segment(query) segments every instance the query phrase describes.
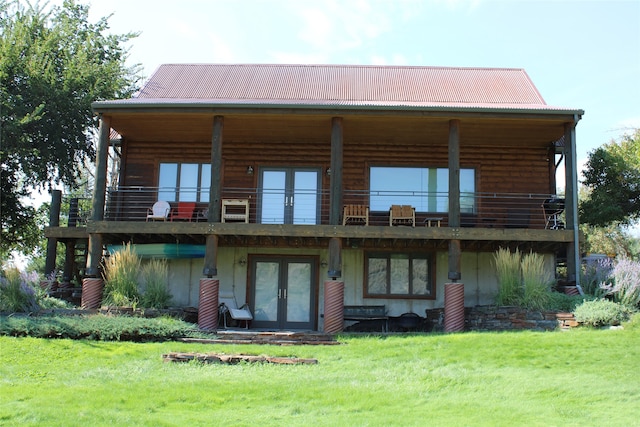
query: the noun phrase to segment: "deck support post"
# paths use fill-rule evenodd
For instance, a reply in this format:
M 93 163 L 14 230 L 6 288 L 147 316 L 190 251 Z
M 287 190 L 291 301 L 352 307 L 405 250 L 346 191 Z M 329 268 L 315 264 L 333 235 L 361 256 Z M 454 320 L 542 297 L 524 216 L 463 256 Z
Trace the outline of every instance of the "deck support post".
M 343 178 L 343 121 L 342 117 L 334 117 L 331 121 L 331 163 L 330 168 L 331 172 L 330 177 L 330 202 L 329 223 L 332 225 L 341 225 L 340 218 L 342 208 L 343 190 L 342 182 Z
M 218 326 L 219 308 L 219 280 L 210 278 L 201 278 L 199 285 L 198 325 L 201 330 L 217 330 Z
M 220 223 L 221 219 L 222 179 L 222 150 L 223 138 L 224 116 L 215 115 L 213 123 L 213 131 L 211 145 L 211 176 L 208 211 L 208 222 Z
M 459 132 L 460 120 L 449 120 L 448 160 L 449 187 L 448 210 L 448 221 L 449 227 L 455 230 L 459 228 L 461 224 L 460 217 L 460 139 Z M 449 241 L 449 258 L 448 279 L 454 282 L 461 279 L 461 253 L 460 240 L 454 238 Z
M 212 278 L 213 276 L 217 276 L 217 262 L 218 244 L 219 236 L 212 234 L 206 235 L 205 248 L 205 254 L 203 271 L 203 275 L 208 278 Z
M 341 266 L 342 262 L 341 254 L 342 248 L 342 239 L 333 237 L 329 241 L 329 258 L 327 275 L 334 280 L 342 276 Z
M 55 272 L 56 260 L 57 238 L 48 238 L 47 243 L 47 247 L 44 276 L 48 277 Z M 51 193 L 52 198 L 50 211 L 49 222 L 49 227 L 59 227 L 62 192 L 59 190 L 53 190 Z
M 333 334 L 342 332 L 344 328 L 344 282 L 337 280 L 326 280 L 324 284 L 324 332 Z
M 583 295 L 583 291 L 580 284 L 580 257 L 578 215 L 577 169 L 576 150 L 576 138 L 575 127 L 579 119 L 576 115 L 572 123 L 565 123 L 564 131 L 565 177 L 566 186 L 565 193 L 566 200 L 565 204 L 566 228 L 573 231 L 573 241 L 567 244 L 567 278 L 569 282 L 574 282 L 581 295 Z

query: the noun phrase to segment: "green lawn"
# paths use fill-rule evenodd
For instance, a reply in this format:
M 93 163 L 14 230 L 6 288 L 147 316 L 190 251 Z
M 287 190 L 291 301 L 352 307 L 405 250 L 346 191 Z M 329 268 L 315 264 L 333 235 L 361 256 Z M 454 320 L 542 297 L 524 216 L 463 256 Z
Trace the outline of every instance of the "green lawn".
M 338 346 L 302 346 L 214 345 L 171 342 L 155 343 L 102 342 L 0 337 L 0 425 L 17 426 L 201 426 L 477 426 L 627 426 L 640 424 L 640 328 L 621 330 L 575 330 L 568 332 L 469 333 L 446 335 L 344 336 Z M 162 363 L 161 354 L 174 351 L 261 354 L 319 359 L 317 365 L 283 365 L 261 364 L 217 365 Z

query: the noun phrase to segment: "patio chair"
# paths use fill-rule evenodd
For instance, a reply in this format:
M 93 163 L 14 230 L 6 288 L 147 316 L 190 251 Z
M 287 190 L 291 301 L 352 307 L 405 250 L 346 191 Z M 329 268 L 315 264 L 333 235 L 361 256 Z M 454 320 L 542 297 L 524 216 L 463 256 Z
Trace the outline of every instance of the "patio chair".
M 165 201 L 158 201 L 154 203 L 153 208 L 148 208 L 147 211 L 146 221 L 152 220 L 153 221 L 159 220 L 166 221 L 169 215 L 171 209 L 169 203 Z
M 564 210 L 565 206 L 565 200 L 562 198 L 552 197 L 545 200 L 542 205 L 543 212 L 545 220 L 545 229 L 564 229 L 565 225 L 560 216 Z
M 245 321 L 245 328 L 248 329 L 249 323 L 253 318 L 252 314 L 247 303 L 246 303 L 240 307 L 237 306 L 235 295 L 231 292 L 219 292 L 219 314 L 223 319 L 224 328 L 227 329 L 227 315 L 237 322 Z
M 415 208 L 410 205 L 392 205 L 390 209 L 389 218 L 389 226 L 398 225 L 410 225 L 415 228 Z
M 363 223 L 365 226 L 369 224 L 369 207 L 364 205 L 349 204 L 344 206 L 343 213 L 343 225 L 346 225 L 352 221 L 356 223 Z
M 196 206 L 196 202 L 179 202 L 177 209 L 173 209 L 171 215 L 171 221 L 178 220 L 186 220 L 191 222 L 195 211 Z

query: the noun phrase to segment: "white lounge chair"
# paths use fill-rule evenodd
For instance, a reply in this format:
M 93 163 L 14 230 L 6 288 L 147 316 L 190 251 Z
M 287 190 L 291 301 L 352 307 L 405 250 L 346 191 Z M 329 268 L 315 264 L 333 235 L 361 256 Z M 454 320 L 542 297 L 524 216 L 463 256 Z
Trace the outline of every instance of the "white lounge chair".
M 247 303 L 238 308 L 234 294 L 226 292 L 219 292 L 219 315 L 222 316 L 225 329 L 227 328 L 227 314 L 234 320 L 239 321 L 245 321 L 245 328 L 248 329 L 249 321 L 254 319 Z
M 158 220 L 165 221 L 168 219 L 171 208 L 169 203 L 165 201 L 158 201 L 154 203 L 153 207 L 148 209 L 146 220 L 148 221 L 151 220 L 153 221 Z

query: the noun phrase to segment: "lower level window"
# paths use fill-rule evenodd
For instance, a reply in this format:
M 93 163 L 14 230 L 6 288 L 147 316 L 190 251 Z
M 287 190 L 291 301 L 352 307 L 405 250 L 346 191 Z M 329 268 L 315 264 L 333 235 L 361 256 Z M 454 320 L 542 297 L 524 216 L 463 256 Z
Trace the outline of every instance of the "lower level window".
M 383 253 L 368 253 L 366 260 L 366 272 L 365 297 L 395 298 L 434 298 L 433 277 L 434 269 L 433 256 L 428 254 Z

